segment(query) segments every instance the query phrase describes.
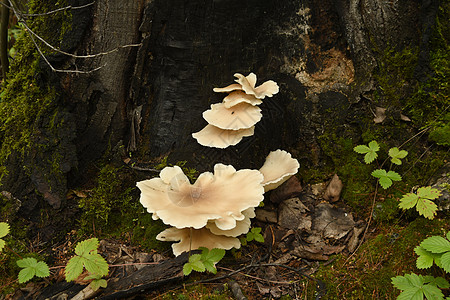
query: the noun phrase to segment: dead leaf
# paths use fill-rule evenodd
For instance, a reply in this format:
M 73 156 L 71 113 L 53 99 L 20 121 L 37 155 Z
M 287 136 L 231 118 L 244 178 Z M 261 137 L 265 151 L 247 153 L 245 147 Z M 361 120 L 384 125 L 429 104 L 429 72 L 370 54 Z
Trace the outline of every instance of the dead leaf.
M 386 113 L 386 108 L 378 107 L 375 108 L 375 114 L 374 112 L 375 118 L 373 120 L 376 124 L 381 123 L 385 120 L 386 116 L 385 111 Z
M 333 178 L 332 179 L 328 185 L 325 191 L 323 198 L 331 202 L 335 202 L 339 200 L 343 185 L 342 181 L 339 178 L 337 174 L 334 174 Z

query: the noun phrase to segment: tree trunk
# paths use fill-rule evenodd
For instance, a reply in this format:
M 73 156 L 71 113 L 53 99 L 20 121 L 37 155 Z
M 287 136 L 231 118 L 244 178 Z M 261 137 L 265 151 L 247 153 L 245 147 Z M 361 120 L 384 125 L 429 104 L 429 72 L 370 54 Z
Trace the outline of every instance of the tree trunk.
M 53 73 L 41 58 L 41 79 L 51 81 L 60 93 L 57 98 L 58 118 L 68 120 L 65 128 L 54 137 L 59 141 L 43 152 L 35 145 L 22 157 L 13 151 L 6 164 L 9 172 L 3 179 L 2 189 L 18 199 L 28 199 L 28 211 L 32 211 L 41 196 L 55 208 L 64 207 L 66 190 L 92 179 L 89 171 L 94 162 L 113 153 L 132 156 L 139 161 L 150 162 L 167 155 L 171 162 L 183 160 L 200 171 L 210 170 L 215 163 L 233 164 L 237 168 L 259 168 L 270 150 L 285 149 L 298 158 L 303 168 L 320 168 L 327 155 L 319 145 L 317 137 L 325 131 L 359 140 L 370 112 L 369 105 L 361 100 L 374 90 L 372 76 L 383 49 L 422 45 L 424 61 L 427 53 L 425 46 L 437 7 L 437 1 L 424 1 L 322 0 L 318 1 L 202 0 L 179 1 L 173 0 L 126 1 L 114 0 L 97 0 L 93 6 L 73 11 L 73 24 L 63 43 L 63 49 L 81 55 L 106 52 L 119 47 L 115 52 L 89 59 L 71 58 L 60 54 L 51 56 L 49 61 L 60 68 L 86 70 L 100 69 L 89 74 Z M 201 146 L 190 135 L 206 126 L 201 114 L 213 103 L 221 102 L 223 96 L 212 91 L 213 87 L 221 87 L 232 83 L 236 72 L 246 75 L 251 72 L 257 73 L 259 83 L 271 79 L 280 84 L 280 93 L 261 104 L 263 119 L 257 125 L 254 136 L 245 139 L 236 146 L 221 150 Z M 52 168 L 55 153 L 59 153 L 64 163 L 57 175 Z M 72 0 L 72 6 L 84 5 L 90 1 Z M 22 164 L 30 164 L 31 172 L 23 172 Z M 48 121 L 34 125 L 37 131 Z M 139 47 L 120 47 L 140 43 Z

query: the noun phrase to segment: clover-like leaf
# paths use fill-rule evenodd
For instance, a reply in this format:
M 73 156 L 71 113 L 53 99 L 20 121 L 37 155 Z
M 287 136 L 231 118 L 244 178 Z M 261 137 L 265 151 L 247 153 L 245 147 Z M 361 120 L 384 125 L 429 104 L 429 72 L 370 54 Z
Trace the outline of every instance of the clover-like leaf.
M 432 200 L 439 198 L 441 195 L 441 191 L 440 191 L 437 189 L 430 187 L 432 186 L 428 186 L 426 187 L 420 187 L 417 191 L 417 195 L 421 198 Z
M 433 265 L 433 261 L 436 265 L 440 266 L 440 259 L 442 255 L 440 254 L 433 253 L 424 249 L 424 248 L 420 246 L 415 246 L 414 251 L 419 257 L 417 258 L 416 265 L 419 269 L 429 268 Z
M 378 156 L 376 152 L 380 149 L 378 144 L 376 141 L 372 141 L 367 145 L 369 146 L 363 145 L 359 145 L 355 147 L 354 146 L 354 151 L 360 154 L 365 154 L 364 158 L 365 164 L 369 164 L 375 160 Z
M 424 276 L 412 273 L 410 274 L 405 274 L 405 276 L 399 276 L 391 278 L 392 282 L 394 286 L 402 291 L 396 299 L 404 300 L 419 299 L 423 299 L 424 295 L 428 299 L 443 299 L 444 295 L 443 295 L 441 290 L 436 286 L 439 284 L 443 284 L 445 287 L 445 282 L 440 279 L 436 279 L 431 276 Z
M 101 277 L 108 275 L 108 264 L 104 258 L 97 253 L 97 248 L 99 243 L 96 238 L 92 238 L 78 243 L 75 249 L 76 256 L 72 257 L 69 261 L 65 269 L 66 280 L 69 281 L 75 280 L 83 271 L 83 268 L 87 268 L 85 269 L 92 274 L 95 274 Z
M 394 148 L 389 149 L 388 154 L 391 158 L 391 162 L 397 165 L 401 165 L 402 163 L 401 159 L 405 158 L 408 154 L 409 153 L 405 150 L 400 150 L 396 147 L 392 147 Z
M 437 198 L 441 195 L 440 191 L 429 186 L 427 187 L 422 187 L 417 190 L 417 194 L 412 193 L 408 193 L 404 195 L 400 200 L 399 207 L 403 209 L 409 209 L 415 206 L 417 211 L 426 218 L 433 219 L 438 209 L 436 204 L 432 200 Z
M 419 198 L 416 208 L 419 213 L 420 214 L 429 219 L 434 219 L 434 217 L 436 214 L 438 208 L 436 204 L 434 202 L 427 199 Z
M 249 242 L 255 240 L 255 241 L 263 243 L 264 242 L 264 238 L 261 233 L 261 228 L 259 227 L 253 227 L 250 232 L 248 232 L 246 236 L 246 240 Z
M 10 229 L 9 224 L 5 222 L 0 222 L 0 251 L 2 251 L 6 243 L 5 242 L 2 238 L 6 236 L 9 233 Z
M 374 170 L 371 174 L 372 176 L 378 178 L 379 180 L 380 185 L 385 189 L 389 188 L 392 185 L 392 181 L 401 181 L 402 177 L 397 173 L 393 171 L 389 171 L 387 172 L 383 169 L 376 169 L 378 170 Z
M 450 241 L 440 236 L 432 236 L 427 238 L 420 243 L 420 246 L 424 248 L 424 249 L 433 253 L 442 253 L 450 251 Z
M 29 257 L 28 258 L 24 258 L 16 262 L 18 266 L 23 269 L 19 272 L 18 277 L 19 283 L 23 283 L 28 281 L 32 279 L 34 276 L 41 277 L 46 277 L 50 275 L 48 266 L 45 262 L 41 261 L 37 261 L 35 258 Z

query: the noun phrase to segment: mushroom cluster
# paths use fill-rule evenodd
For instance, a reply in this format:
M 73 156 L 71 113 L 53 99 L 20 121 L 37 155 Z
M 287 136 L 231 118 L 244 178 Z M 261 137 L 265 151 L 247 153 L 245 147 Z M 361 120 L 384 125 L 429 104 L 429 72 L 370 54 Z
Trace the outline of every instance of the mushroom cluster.
M 210 147 L 221 148 L 225 148 L 229 146 L 233 146 L 240 142 L 245 137 L 254 135 L 255 124 L 260 121 L 262 117 L 261 110 L 258 105 L 262 104 L 262 100 L 266 97 L 270 97 L 279 92 L 279 88 L 276 82 L 269 80 L 256 87 L 257 76 L 252 72 L 247 76 L 237 73 L 234 74 L 236 83 L 230 85 L 222 88 L 214 88 L 213 92 L 222 92 L 229 93 L 221 103 L 212 104 L 210 109 L 203 113 L 203 117 L 209 124 L 198 132 L 192 134 L 199 144 Z
M 264 192 L 274 189 L 297 172 L 299 165 L 296 159 L 292 158 L 286 151 L 278 150 L 270 153 L 261 169 L 257 170 L 244 169 L 237 171 L 232 165 L 215 164 L 214 173 L 208 172 L 200 174 L 195 183 L 191 184 L 181 168 L 177 166 L 164 168 L 161 172 L 159 177 L 138 182 L 137 185 L 141 192 L 140 202 L 152 216 L 154 220 L 161 219 L 165 224 L 173 226 L 158 234 L 156 238 L 163 241 L 179 241 L 172 245 L 173 253 L 177 256 L 184 252 L 201 247 L 226 249 L 239 248 L 241 243 L 237 237 L 248 232 L 251 225 L 251 218 L 255 217 L 255 209 L 263 199 Z

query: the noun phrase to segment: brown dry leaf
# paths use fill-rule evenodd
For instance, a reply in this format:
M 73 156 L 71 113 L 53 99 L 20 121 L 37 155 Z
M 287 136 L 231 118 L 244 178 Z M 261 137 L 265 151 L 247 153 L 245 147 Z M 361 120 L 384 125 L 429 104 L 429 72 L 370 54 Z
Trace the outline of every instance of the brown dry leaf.
M 335 202 L 339 200 L 343 185 L 342 181 L 339 178 L 337 174 L 334 174 L 333 178 L 332 179 L 328 185 L 325 191 L 323 198 L 331 202 Z
M 386 113 L 386 108 L 378 107 L 376 107 L 375 110 L 375 118 L 373 120 L 376 124 L 381 123 L 385 120 L 386 116 L 385 111 Z

